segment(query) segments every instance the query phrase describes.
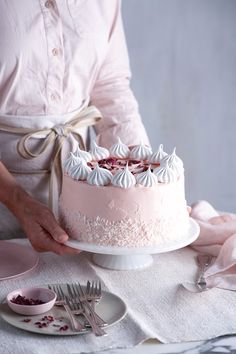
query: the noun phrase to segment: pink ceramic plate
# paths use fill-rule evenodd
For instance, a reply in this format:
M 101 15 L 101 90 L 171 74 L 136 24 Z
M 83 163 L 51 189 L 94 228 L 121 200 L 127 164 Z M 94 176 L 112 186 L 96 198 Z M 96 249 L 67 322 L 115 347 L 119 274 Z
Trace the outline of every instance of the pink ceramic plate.
M 30 246 L 26 246 L 18 244 L 13 242 L 7 241 L 0 241 L 0 280 L 4 280 L 14 278 L 25 274 L 33 269 L 37 266 L 39 260 L 39 256 Z

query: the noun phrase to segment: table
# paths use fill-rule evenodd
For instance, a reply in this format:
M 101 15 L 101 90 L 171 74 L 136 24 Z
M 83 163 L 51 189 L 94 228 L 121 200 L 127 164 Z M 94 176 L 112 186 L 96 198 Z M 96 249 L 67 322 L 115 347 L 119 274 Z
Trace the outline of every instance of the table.
M 141 354 L 145 353 L 149 354 L 164 353 L 187 353 L 191 354 L 215 352 L 216 353 L 223 352 L 236 354 L 236 336 L 232 335 L 230 336 L 225 336 L 209 340 L 171 344 L 162 344 L 157 341 L 158 340 L 152 339 L 132 348 L 126 348 L 114 349 L 103 351 L 96 351 L 97 353 L 110 354 L 108 353 L 117 354 Z M 55 271 L 53 268 L 49 269 L 43 269 L 41 264 L 41 268 L 37 274 L 37 272 L 27 276 L 23 279 L 7 281 L 2 282 L 2 283 L 6 289 L 1 289 L 1 294 L 5 293 L 15 288 L 31 282 L 37 284 L 37 276 L 39 281 L 41 279 L 40 272 L 46 273 L 46 278 L 50 281 L 55 277 L 55 281 L 58 281 L 59 275 L 55 275 Z M 16 333 L 13 329 L 13 333 L 9 335 L 8 341 L 9 343 L 9 354 L 23 354 L 23 352 L 18 350 L 18 344 L 20 346 L 20 341 L 19 337 L 16 337 Z M 39 257 L 43 259 L 50 259 L 51 256 L 55 260 L 60 260 L 62 269 L 66 267 L 66 260 L 73 256 L 62 257 L 54 255 L 46 254 Z M 4 336 L 6 336 L 2 330 L 4 325 L 2 321 L 0 321 L 0 354 L 8 354 L 5 350 L 1 349 L 4 342 Z M 53 348 L 49 345 L 48 352 L 43 351 L 46 354 L 54 354 Z M 68 345 L 66 349 L 70 353 L 75 353 L 74 350 L 70 352 L 70 340 L 68 337 Z M 23 332 L 27 334 L 26 338 L 30 341 L 31 333 L 29 332 Z M 73 279 L 73 269 L 67 270 Z M 26 240 L 18 240 L 18 242 L 25 244 L 29 241 Z M 48 336 L 44 336 L 45 340 L 50 343 Z M 65 348 L 61 347 L 63 353 L 65 353 Z M 41 353 L 41 351 L 35 351 L 36 354 Z M 57 348 L 55 353 L 60 354 Z M 31 349 L 30 354 L 35 354 Z M 75 257 L 83 257 L 82 252 L 81 255 Z M 120 341 L 120 345 L 122 348 L 122 341 Z M 79 349 L 76 353 L 80 353 Z M 62 344 L 65 345 L 65 340 Z

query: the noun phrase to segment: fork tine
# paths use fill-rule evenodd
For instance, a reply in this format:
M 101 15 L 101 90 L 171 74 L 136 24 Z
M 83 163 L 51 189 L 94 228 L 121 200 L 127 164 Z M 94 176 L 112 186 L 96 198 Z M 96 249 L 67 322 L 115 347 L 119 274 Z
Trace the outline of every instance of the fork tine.
M 57 293 L 52 286 L 48 284 L 48 289 L 54 291 L 56 295 L 56 300 L 58 300 L 58 294 Z
M 91 289 L 89 288 L 91 288 L 90 281 L 87 281 L 86 292 L 86 294 L 88 298 L 89 301 L 90 299 L 90 295 L 91 297 L 90 293 Z
M 75 310 L 80 308 L 80 306 L 78 302 L 76 301 L 77 299 L 77 297 L 75 293 L 73 288 L 73 284 L 69 285 L 71 284 L 67 284 L 67 288 L 69 296 L 71 297 L 71 301 L 73 304 L 73 306 Z
M 67 283 L 67 289 L 69 296 L 73 297 L 73 294 L 72 293 L 70 284 Z
M 86 299 L 87 299 L 85 294 L 79 282 L 77 283 L 78 285 L 78 289 L 82 296 Z
M 67 300 L 69 304 L 73 309 L 73 310 L 77 310 L 79 309 L 79 305 L 76 302 L 74 298 L 74 296 L 71 290 L 71 288 L 69 284 L 67 284 L 67 289 L 69 297 L 71 297 L 71 299 L 67 298 Z
M 64 299 L 62 299 L 58 289 L 57 286 L 52 284 L 53 285 L 48 285 L 48 288 L 51 290 L 55 292 L 56 296 L 56 300 L 58 301 L 62 301 Z
M 98 283 L 98 287 L 97 296 L 100 297 L 101 297 L 102 292 L 101 289 L 101 282 L 99 279 Z
M 73 292 L 73 296 L 76 298 L 78 298 L 80 295 L 77 290 L 77 286 L 76 288 L 75 284 L 72 283 L 71 286 L 71 288 Z
M 90 292 L 89 296 L 90 295 L 88 299 L 91 303 L 92 308 L 95 310 L 95 289 L 94 285 L 95 283 L 93 280 L 90 287 Z
M 93 297 L 95 300 L 97 288 L 97 282 L 95 281 L 93 281 Z
M 78 284 L 80 283 L 72 283 L 71 285 L 74 293 L 76 297 L 79 297 L 80 301 L 81 299 L 83 296 L 83 295 L 80 290 Z
M 98 291 L 98 283 L 96 280 L 94 283 L 94 293 L 93 293 L 94 295 L 94 299 L 96 299 Z
M 65 294 L 64 294 L 62 289 L 60 285 L 57 285 L 59 295 L 61 300 L 66 300 Z
M 101 282 L 100 280 L 98 281 L 93 281 L 92 288 L 93 286 L 93 294 L 92 292 L 93 299 L 94 301 L 98 301 L 101 297 L 102 290 L 101 289 Z
M 60 301 L 62 300 L 61 296 L 56 285 L 52 285 L 53 292 L 54 291 L 57 295 L 57 300 Z
M 94 286 L 94 282 L 93 280 L 90 284 L 90 298 L 91 300 L 93 296 Z

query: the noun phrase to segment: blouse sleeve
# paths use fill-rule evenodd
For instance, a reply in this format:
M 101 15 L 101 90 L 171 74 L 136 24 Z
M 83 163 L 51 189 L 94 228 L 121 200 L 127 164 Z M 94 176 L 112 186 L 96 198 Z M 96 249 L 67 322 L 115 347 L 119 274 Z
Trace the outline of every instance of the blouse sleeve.
M 149 145 L 148 137 L 140 116 L 137 102 L 130 87 L 131 71 L 130 71 L 128 54 L 121 16 L 120 1 L 118 1 L 115 19 L 113 23 L 109 40 L 109 48 L 105 59 L 101 67 L 96 81 L 91 94 L 91 104 L 95 105 L 102 113 L 103 119 L 95 128 L 99 145 L 109 147 L 117 141 L 117 137 L 120 137 L 122 141 L 128 145 L 135 145 L 142 143 Z

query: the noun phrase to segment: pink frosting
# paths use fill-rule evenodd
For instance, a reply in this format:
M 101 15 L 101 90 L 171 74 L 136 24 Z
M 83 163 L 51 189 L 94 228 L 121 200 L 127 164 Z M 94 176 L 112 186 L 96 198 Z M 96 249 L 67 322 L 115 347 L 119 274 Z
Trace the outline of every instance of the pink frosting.
M 110 186 L 92 186 L 82 181 L 76 181 L 65 174 L 64 178 L 62 192 L 60 199 L 60 208 L 62 224 L 67 230 L 71 237 L 83 241 L 92 242 L 107 245 L 133 246 L 155 244 L 162 244 L 171 240 L 179 239 L 188 226 L 188 215 L 186 205 L 184 186 L 184 176 L 180 177 L 177 182 L 168 184 L 161 183 L 156 186 L 147 188 L 139 185 L 126 189 Z
M 72 210 L 76 210 L 90 218 L 95 218 L 98 216 L 106 219 L 110 221 L 117 221 L 128 217 L 134 219 L 138 217 L 146 220 L 155 218 L 162 215 L 172 215 L 178 209 L 184 208 L 186 211 L 186 203 L 184 193 L 184 177 L 180 178 L 177 183 L 165 184 L 159 184 L 156 186 L 147 188 L 140 185 L 127 189 L 120 188 L 112 186 L 92 186 L 84 181 L 76 181 L 66 175 L 64 177 L 62 194 L 60 199 L 63 205 L 68 207 Z

